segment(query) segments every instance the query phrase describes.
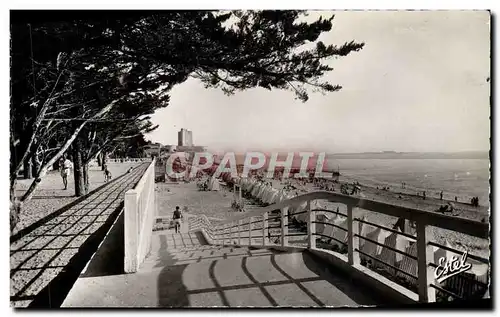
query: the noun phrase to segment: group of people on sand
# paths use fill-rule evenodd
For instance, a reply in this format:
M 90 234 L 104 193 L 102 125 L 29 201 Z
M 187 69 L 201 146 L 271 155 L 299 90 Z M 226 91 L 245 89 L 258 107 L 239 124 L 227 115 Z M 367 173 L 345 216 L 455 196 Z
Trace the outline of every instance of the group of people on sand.
M 208 191 L 208 184 L 209 180 L 208 179 L 204 181 L 200 180 L 197 182 L 197 186 L 200 191 Z
M 476 195 L 476 197 L 471 198 L 471 205 L 475 207 L 479 207 L 479 199 Z
M 354 182 L 352 185 L 352 188 L 349 192 L 349 185 L 347 184 L 342 184 L 341 187 L 341 193 L 345 195 L 355 195 L 359 193 L 361 189 L 360 189 L 359 183 Z

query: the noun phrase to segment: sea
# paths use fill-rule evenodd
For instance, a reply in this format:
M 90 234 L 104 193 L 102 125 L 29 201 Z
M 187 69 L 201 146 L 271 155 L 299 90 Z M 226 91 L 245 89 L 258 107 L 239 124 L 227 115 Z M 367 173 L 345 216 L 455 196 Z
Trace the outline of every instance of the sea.
M 426 191 L 426 195 L 430 197 L 437 197 L 442 190 L 444 199 L 453 200 L 456 195 L 460 202 L 469 202 L 471 198 L 477 196 L 481 205 L 490 206 L 490 161 L 488 157 L 476 158 L 402 158 L 395 157 L 387 158 L 379 158 L 367 155 L 361 158 L 346 158 L 327 155 L 323 170 L 340 171 L 340 181 L 346 181 L 351 182 L 356 181 L 364 185 L 376 187 L 390 186 L 393 191 L 402 187 L 402 183 L 405 183 L 406 192 L 413 190 L 419 193 Z M 295 155 L 293 166 L 300 167 L 300 158 Z M 237 155 L 237 164 L 242 164 L 244 160 L 244 155 Z M 280 156 L 278 160 L 285 160 L 286 156 Z
M 414 189 L 420 193 L 425 190 L 427 195 L 434 192 L 434 197 L 442 190 L 446 200 L 457 196 L 460 201 L 468 201 L 475 196 L 479 197 L 480 205 L 489 205 L 490 181 L 490 161 L 486 159 L 369 159 L 339 159 L 329 158 L 327 164 L 331 167 L 336 166 L 340 172 L 340 180 L 351 181 L 358 181 L 363 184 L 374 186 L 382 186 L 387 185 L 393 188 L 401 188 L 403 181 L 407 189 Z

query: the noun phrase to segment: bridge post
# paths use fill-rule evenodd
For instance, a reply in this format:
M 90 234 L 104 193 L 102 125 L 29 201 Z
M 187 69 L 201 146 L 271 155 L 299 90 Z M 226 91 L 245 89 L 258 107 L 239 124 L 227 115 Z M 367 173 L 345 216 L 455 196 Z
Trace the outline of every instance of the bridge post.
M 249 241 L 248 245 L 251 246 L 252 244 L 252 227 L 253 217 L 250 217 L 248 223 L 249 226 L 248 231 L 249 237 Z
M 267 230 L 268 224 L 268 212 L 265 212 L 263 215 L 263 219 L 262 226 L 263 224 L 263 229 L 262 233 L 263 237 L 262 245 L 264 246 L 266 245 L 266 241 L 268 234 L 268 228 Z
M 434 259 L 433 247 L 429 243 L 430 239 L 432 236 L 431 227 L 421 221 L 417 220 L 416 224 L 417 242 L 417 273 L 418 277 L 417 279 L 419 299 L 420 302 L 435 302 L 436 298 L 435 289 L 430 285 L 434 279 L 434 269 L 429 265 Z
M 306 208 L 308 212 L 307 224 L 308 244 L 308 248 L 310 249 L 312 248 L 316 248 L 316 239 L 314 233 L 315 235 L 316 229 L 316 224 L 313 222 L 316 220 L 315 211 L 311 210 L 311 202 L 309 199 L 307 202 L 307 206 Z
M 237 225 L 238 235 L 238 245 L 241 245 L 241 219 L 239 220 L 237 220 L 238 226 Z
M 286 207 L 281 210 L 281 246 L 287 246 L 288 244 L 288 207 Z
M 360 264 L 360 260 L 359 253 L 355 250 L 358 249 L 359 251 L 359 237 L 355 236 L 359 234 L 359 225 L 355 224 L 353 213 L 353 205 L 347 205 L 348 233 L 348 237 L 347 241 L 348 245 L 348 263 L 351 265 L 355 265 Z

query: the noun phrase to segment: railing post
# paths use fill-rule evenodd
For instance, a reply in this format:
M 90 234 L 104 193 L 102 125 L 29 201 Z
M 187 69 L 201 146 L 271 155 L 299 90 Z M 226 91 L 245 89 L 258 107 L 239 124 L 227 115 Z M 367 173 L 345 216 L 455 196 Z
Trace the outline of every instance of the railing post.
M 228 223 L 224 224 L 223 229 L 223 242 L 222 244 L 223 246 L 226 245 L 226 237 L 227 233 L 226 232 L 228 228 L 228 224 L 226 224 Z
M 238 190 L 239 200 L 240 204 L 242 201 L 242 191 L 241 186 L 238 186 Z
M 241 219 L 239 220 L 237 220 L 238 226 L 237 225 L 238 235 L 238 245 L 241 245 Z
M 249 223 L 249 230 L 248 228 L 249 237 L 249 241 L 248 245 L 251 246 L 252 244 L 252 227 L 253 217 L 250 217 L 249 220 L 248 225 Z
M 432 246 L 428 244 L 432 235 L 431 228 L 420 220 L 416 222 L 417 244 L 417 273 L 418 277 L 417 279 L 419 299 L 420 302 L 435 302 L 436 298 L 435 289 L 429 285 L 434 281 L 434 275 L 433 268 L 429 265 L 434 259 L 434 254 Z
M 311 203 L 310 199 L 307 203 L 308 218 L 306 219 L 308 220 L 307 225 L 308 243 L 308 247 L 309 249 L 314 248 L 316 248 L 316 239 L 315 235 L 316 231 L 316 223 L 315 225 L 316 218 L 315 211 L 311 210 Z
M 217 239 L 217 243 L 221 245 L 223 245 L 223 239 L 221 239 L 221 229 L 222 229 L 220 225 L 215 228 L 215 232 Z
M 355 236 L 359 233 L 359 225 L 355 225 L 354 220 L 353 209 L 352 205 L 347 205 L 347 213 L 348 237 L 347 241 L 348 245 L 348 263 L 351 265 L 356 265 L 360 263 L 360 259 L 359 254 L 355 249 L 359 249 L 359 237 Z
M 263 215 L 263 219 L 262 223 L 263 229 L 262 231 L 263 239 L 262 245 L 264 246 L 267 244 L 266 241 L 266 240 L 268 236 L 268 228 L 267 230 L 268 224 L 268 212 L 265 212 Z
M 284 207 L 281 211 L 281 246 L 283 246 L 283 247 L 288 245 L 288 210 L 289 208 L 288 207 Z
M 233 243 L 233 230 L 234 224 L 232 221 L 229 225 L 229 245 L 232 245 Z

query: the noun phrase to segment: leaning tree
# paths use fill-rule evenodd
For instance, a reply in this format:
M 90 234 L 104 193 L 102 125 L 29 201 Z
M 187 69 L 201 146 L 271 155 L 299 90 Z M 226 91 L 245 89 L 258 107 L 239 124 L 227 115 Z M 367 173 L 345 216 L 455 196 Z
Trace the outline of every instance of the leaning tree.
M 348 42 L 341 45 L 326 44 L 318 40 L 320 35 L 332 29 L 333 16 L 306 23 L 303 18 L 305 11 L 285 11 L 241 11 L 221 12 L 199 11 L 121 12 L 91 13 L 87 17 L 80 13 L 73 17 L 65 13 L 65 21 L 41 21 L 38 15 L 31 21 L 12 19 L 11 76 L 11 155 L 11 203 L 16 198 L 13 194 L 19 169 L 35 156 L 43 140 L 59 130 L 59 136 L 66 136 L 47 155 L 46 163 L 39 167 L 32 185 L 33 191 L 41 177 L 47 172 L 47 168 L 71 147 L 80 165 L 89 159 L 96 148 L 107 149 L 106 140 L 119 140 L 121 125 L 113 122 L 113 133 L 102 133 L 103 127 L 110 124 L 118 111 L 123 122 L 140 120 L 155 110 L 168 104 L 168 90 L 192 77 L 198 78 L 207 88 L 217 88 L 228 94 L 257 87 L 292 90 L 301 101 L 307 101 L 309 91 L 332 92 L 342 88 L 323 79 L 323 75 L 332 70 L 326 60 L 343 56 L 363 48 L 363 43 Z M 158 98 L 153 108 L 119 112 L 120 107 L 146 107 L 145 103 L 136 99 L 139 94 L 139 99 Z M 83 171 L 79 168 L 77 179 L 83 179 Z M 94 137 L 91 142 L 85 142 L 89 136 Z M 28 200 L 31 195 L 24 195 L 23 200 Z

